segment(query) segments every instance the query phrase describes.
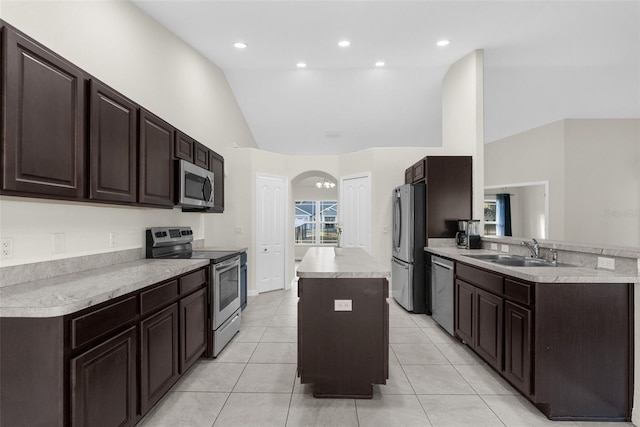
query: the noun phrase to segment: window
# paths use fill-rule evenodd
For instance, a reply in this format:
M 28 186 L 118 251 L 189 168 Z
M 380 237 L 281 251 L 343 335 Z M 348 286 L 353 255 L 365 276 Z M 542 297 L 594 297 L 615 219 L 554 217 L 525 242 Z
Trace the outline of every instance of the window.
M 295 244 L 328 245 L 337 244 L 338 233 L 337 232 L 337 202 L 329 200 L 317 200 L 313 201 L 295 201 Z
M 496 205 L 496 200 L 484 200 L 484 235 L 497 235 L 496 224 L 496 212 L 497 208 Z

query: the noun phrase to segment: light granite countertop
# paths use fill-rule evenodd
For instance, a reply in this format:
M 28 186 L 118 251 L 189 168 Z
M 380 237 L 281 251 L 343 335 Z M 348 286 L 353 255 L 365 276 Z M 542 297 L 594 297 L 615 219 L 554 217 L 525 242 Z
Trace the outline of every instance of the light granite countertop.
M 390 270 L 381 264 L 364 250 L 359 248 L 342 248 L 342 254 L 336 255 L 333 247 L 311 247 L 307 252 L 297 270 L 297 275 L 301 278 L 390 278 Z
M 465 255 L 498 254 L 503 254 L 497 251 L 482 249 L 474 250 L 462 249 L 455 247 L 425 247 L 424 251 L 475 266 L 532 282 L 545 283 L 640 283 L 640 276 L 634 276 L 622 274 L 606 270 L 575 266 L 541 267 L 512 267 L 475 259 Z
M 209 260 L 175 259 L 140 259 L 140 260 L 77 272 L 0 288 L 0 317 L 55 317 L 73 313 L 109 300 L 199 268 L 209 264 Z

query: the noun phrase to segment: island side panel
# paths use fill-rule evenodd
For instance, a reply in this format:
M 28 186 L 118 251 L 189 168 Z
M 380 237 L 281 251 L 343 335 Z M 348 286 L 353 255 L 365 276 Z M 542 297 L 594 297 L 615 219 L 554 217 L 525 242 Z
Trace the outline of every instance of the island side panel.
M 570 283 L 538 283 L 536 299 L 535 364 L 535 401 L 543 412 L 552 419 L 630 420 L 630 407 L 631 403 L 633 363 L 630 357 L 630 348 L 632 344 L 633 318 L 632 288 L 630 284 Z
M 315 396 L 371 397 L 372 384 L 385 384 L 388 377 L 388 305 L 386 298 L 388 291 L 388 281 L 383 278 L 300 278 L 299 283 L 299 315 L 298 366 L 301 383 L 313 383 Z M 335 311 L 335 300 L 352 300 L 352 311 Z

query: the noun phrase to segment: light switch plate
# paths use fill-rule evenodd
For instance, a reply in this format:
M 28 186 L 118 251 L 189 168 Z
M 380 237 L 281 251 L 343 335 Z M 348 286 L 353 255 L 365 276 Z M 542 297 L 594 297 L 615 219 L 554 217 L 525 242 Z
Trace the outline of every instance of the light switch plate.
M 501 247 L 501 251 L 507 253 L 509 252 L 509 246 L 504 244 L 502 244 Z
M 498 250 L 498 244 L 496 243 L 491 243 L 490 246 L 491 250 Z
M 352 300 L 348 299 L 350 300 L 334 300 L 334 311 L 352 311 Z

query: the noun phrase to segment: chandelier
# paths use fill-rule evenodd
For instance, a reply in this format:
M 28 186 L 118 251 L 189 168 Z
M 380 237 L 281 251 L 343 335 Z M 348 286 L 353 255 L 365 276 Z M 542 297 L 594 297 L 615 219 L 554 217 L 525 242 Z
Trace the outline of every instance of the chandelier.
M 319 178 L 317 182 L 316 183 L 316 187 L 319 188 L 324 188 L 328 189 L 330 188 L 334 188 L 336 184 L 333 182 L 324 178 Z

